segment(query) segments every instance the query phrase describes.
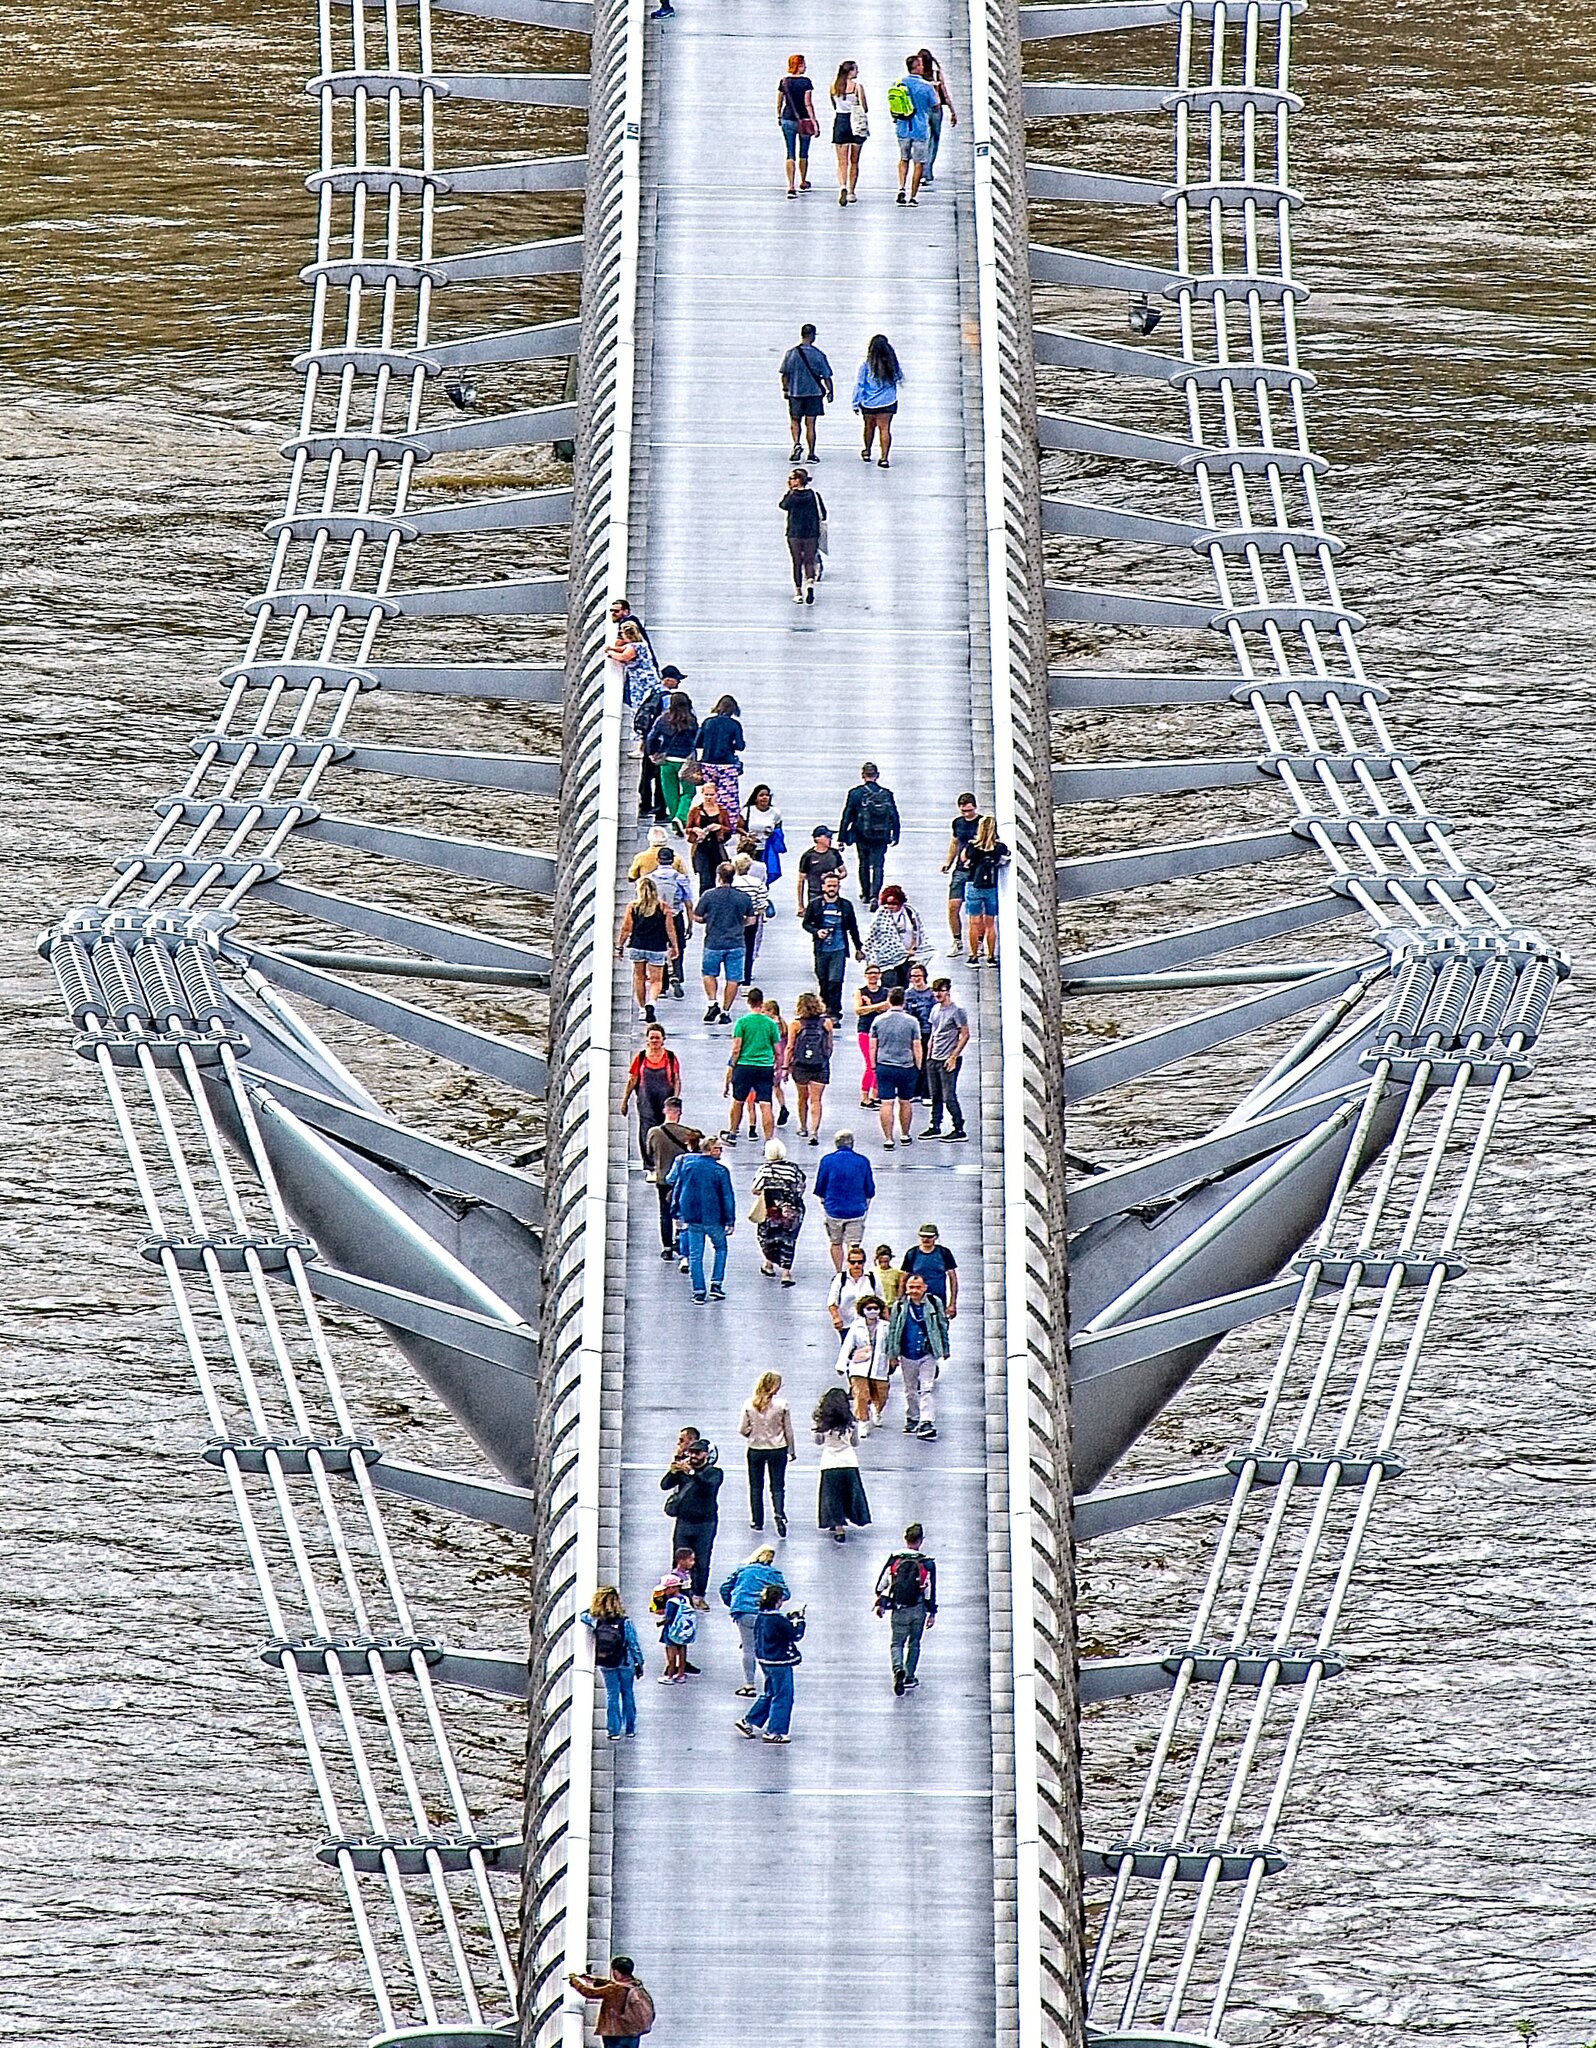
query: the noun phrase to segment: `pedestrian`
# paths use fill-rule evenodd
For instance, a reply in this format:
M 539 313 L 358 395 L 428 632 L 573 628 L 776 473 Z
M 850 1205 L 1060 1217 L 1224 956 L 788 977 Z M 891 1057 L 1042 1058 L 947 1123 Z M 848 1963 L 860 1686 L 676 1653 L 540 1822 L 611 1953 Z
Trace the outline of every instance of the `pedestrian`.
M 790 1067 L 790 1045 L 788 1024 L 781 1011 L 779 999 L 767 994 L 764 1006 L 766 1014 L 773 1020 L 778 1030 L 774 1076 L 774 1098 L 776 1106 L 776 1123 L 778 1130 L 786 1126 L 791 1118 L 786 1095 L 786 1088 Z
M 912 1119 L 924 1049 L 920 1027 L 905 1005 L 905 991 L 899 986 L 890 991 L 888 1008 L 872 1025 L 872 1044 L 884 1149 L 894 1149 L 895 1143 L 912 1144 Z M 898 1139 L 893 1138 L 894 1104 L 898 1126 Z
M 887 1008 L 891 989 L 884 979 L 880 966 L 867 957 L 864 978 L 854 997 L 856 1032 L 862 1060 L 860 1108 L 877 1108 L 879 1102 L 872 1033 L 875 1021 Z
M 664 1120 L 649 1130 L 643 1147 L 650 1180 L 655 1188 L 658 1203 L 661 1259 L 683 1258 L 682 1242 L 673 1208 L 673 1192 L 669 1182 L 671 1169 L 683 1154 L 696 1152 L 702 1143 L 703 1132 L 682 1122 L 683 1103 L 679 1095 L 673 1094 L 664 1099 Z
M 826 874 L 836 874 L 840 881 L 846 869 L 842 854 L 835 848 L 833 828 L 823 823 L 813 828 L 810 849 L 800 856 L 797 865 L 797 913 L 801 921 L 809 904 L 819 899 Z
M 871 1275 L 875 1291 L 885 1303 L 889 1312 L 895 1304 L 903 1285 L 903 1272 L 894 1264 L 892 1248 L 885 1242 L 874 1247 Z
M 742 832 L 751 843 L 749 850 L 766 868 L 768 882 L 773 886 L 781 876 L 781 856 L 787 851 L 781 814 L 775 806 L 772 791 L 768 783 L 759 783 L 750 792 L 741 821 Z
M 694 893 L 692 883 L 674 847 L 667 843 L 656 849 L 652 877 L 656 890 L 667 911 L 676 943 L 666 966 L 667 986 L 672 997 L 678 1000 L 684 999 L 683 967 L 688 936 L 691 928 Z
M 751 1710 L 734 1725 L 750 1739 L 762 1733 L 766 1743 L 788 1744 L 795 1689 L 793 1671 L 802 1658 L 797 1645 L 805 1632 L 806 1618 L 802 1608 L 781 1612 L 782 1593 L 772 1585 L 762 1595 L 754 1633 L 755 1653 L 763 1680 L 763 1690 Z
M 770 912 L 770 896 L 766 869 L 749 851 L 740 849 L 732 859 L 734 874 L 733 886 L 742 890 L 749 896 L 754 908 L 754 921 L 745 929 L 744 942 L 743 981 L 751 981 L 764 927 Z M 749 842 L 743 841 L 744 849 Z
M 856 1315 L 859 1299 L 874 1291 L 873 1283 L 867 1271 L 866 1256 L 862 1243 L 851 1243 L 846 1246 L 843 1267 L 835 1276 L 827 1295 L 827 1310 L 836 1338 L 843 1338 Z
M 913 959 L 908 966 L 908 982 L 905 992 L 905 1006 L 921 1028 L 923 1042 L 927 1042 L 936 1000 L 925 963 Z M 923 1063 L 920 1070 L 919 1097 L 928 1098 L 930 1093 L 927 1066 Z
M 923 1278 L 930 1293 L 941 1302 L 950 1321 L 956 1319 L 959 1287 L 957 1262 L 953 1253 L 940 1242 L 938 1227 L 931 1221 L 919 1226 L 916 1244 L 904 1254 L 901 1264 L 906 1280 L 916 1275 Z
M 606 657 L 624 670 L 625 696 L 627 704 L 635 707 L 644 699 L 651 687 L 658 687 L 659 670 L 651 644 L 648 640 L 640 620 L 628 615 L 617 622 L 615 636 L 606 647 Z
M 757 1113 L 767 1146 L 774 1137 L 773 1097 L 776 1054 L 781 1038 L 780 1026 L 765 1011 L 762 991 L 750 987 L 747 998 L 748 1008 L 734 1027 L 723 1090 L 731 1104 L 726 1143 L 734 1146 L 738 1141 L 744 1108 L 748 1109 L 750 1137 L 754 1136 L 754 1120 Z
M 682 1081 L 679 1059 L 667 1046 L 665 1027 L 652 1021 L 645 1030 L 643 1046 L 630 1063 L 620 1107 L 624 1117 L 634 1097 L 638 1100 L 638 1139 L 640 1156 L 647 1162 L 649 1133 L 665 1120 L 667 1098 L 680 1096 Z
M 859 1428 L 850 1409 L 848 1398 L 840 1387 L 830 1387 L 823 1393 L 812 1418 L 814 1439 L 821 1448 L 817 1507 L 818 1527 L 829 1531 L 837 1544 L 845 1543 L 847 1525 L 869 1527 L 870 1513 L 858 1461 Z
M 928 1292 L 923 1275 L 917 1273 L 908 1276 L 888 1321 L 888 1364 L 900 1373 L 905 1393 L 905 1431 L 927 1441 L 935 1440 L 935 1387 L 941 1364 L 948 1356 L 948 1318 L 939 1299 Z
M 941 65 L 929 49 L 923 47 L 918 51 L 920 77 L 931 85 L 937 100 L 928 110 L 928 140 L 927 157 L 922 186 L 933 184 L 944 118 L 953 126 L 958 125 L 958 115 L 947 86 Z
M 795 53 L 788 57 L 786 73 L 778 82 L 776 113 L 785 146 L 787 198 L 796 198 L 798 190 L 809 190 L 808 164 L 811 142 L 819 131 L 813 105 L 812 82 L 806 74 L 806 59 L 801 53 Z
M 979 825 L 976 796 L 969 791 L 958 796 L 956 814 L 951 822 L 949 848 L 940 872 L 949 875 L 948 920 L 952 943 L 949 948 L 949 957 L 958 958 L 964 952 L 963 919 L 968 878 L 968 871 L 961 858 L 966 846 L 974 837 Z
M 617 637 L 605 651 L 626 670 L 626 700 L 631 710 L 631 728 L 639 747 L 638 818 L 652 817 L 662 823 L 666 815 L 661 797 L 658 766 L 648 757 L 647 735 L 665 708 L 666 688 L 643 623 L 635 618 L 623 598 L 611 607 L 611 617 L 617 627 Z M 637 640 L 625 629 L 636 628 Z
M 921 76 L 919 52 L 906 58 L 904 75 L 889 89 L 888 108 L 894 119 L 899 155 L 897 204 L 916 206 L 929 156 L 930 112 L 939 103 L 935 88 Z
M 672 1570 L 662 1579 L 651 1600 L 651 1609 L 658 1614 L 660 1639 L 664 1660 L 660 1684 L 682 1683 L 699 1670 L 688 1660 L 688 1650 L 696 1638 L 697 1624 L 691 1584 L 696 1556 L 690 1547 L 684 1547 L 678 1553 Z
M 635 1682 L 645 1668 L 640 1643 L 618 1591 L 613 1585 L 600 1585 L 579 1620 L 592 1632 L 595 1666 L 602 1675 L 606 1693 L 606 1724 L 609 1741 L 636 1734 Z
M 775 1549 L 765 1546 L 756 1550 L 744 1565 L 734 1568 L 720 1584 L 719 1597 L 728 1608 L 740 1640 L 744 1682 L 735 1689 L 734 1696 L 753 1699 L 757 1694 L 755 1643 L 756 1622 L 764 1593 L 773 1588 L 781 1599 L 790 1598 L 790 1590 L 781 1572 L 775 1567 Z
M 806 990 L 798 997 L 788 1037 L 789 1071 L 796 1093 L 799 1134 L 813 1147 L 818 1147 L 825 1091 L 829 1082 L 834 1026 L 818 994 Z
M 644 643 L 652 654 L 653 650 L 651 638 L 644 622 L 636 613 L 627 597 L 619 596 L 610 604 L 609 613 L 612 624 L 618 633 L 621 626 L 628 621 L 635 623 L 641 634 Z
M 725 1299 L 723 1286 L 729 1239 L 735 1227 L 735 1205 L 730 1174 L 721 1161 L 721 1141 L 717 1134 L 706 1136 L 698 1151 L 683 1154 L 670 1169 L 668 1183 L 674 1195 L 674 1211 L 684 1239 L 694 1301 Z M 706 1295 L 704 1256 L 706 1241 L 713 1250 L 713 1263 Z
M 1010 858 L 1010 849 L 998 838 L 995 818 L 983 815 L 961 858 L 966 870 L 965 908 L 968 918 L 970 958 L 973 965 L 981 964 L 983 942 L 986 948 L 986 964 L 993 964 L 997 958 L 998 875 L 1001 868 Z
M 787 490 L 778 506 L 786 515 L 786 537 L 792 568 L 795 602 L 813 604 L 817 585 L 822 573 L 821 554 L 826 544 L 826 507 L 818 492 L 810 487 L 807 470 L 795 467 L 789 474 Z
M 854 1133 L 841 1129 L 835 1136 L 833 1149 L 821 1160 L 813 1190 L 824 1214 L 827 1237 L 834 1271 L 842 1271 L 845 1245 L 862 1243 L 865 1221 L 876 1189 L 869 1160 L 855 1150 Z
M 677 688 L 667 697 L 664 711 L 649 732 L 646 744 L 649 757 L 658 768 L 662 795 L 668 821 L 680 835 L 696 788 L 686 770 L 696 751 L 698 723 L 689 694 Z
M 764 1529 L 764 1499 L 767 1487 L 778 1537 L 787 1536 L 785 1480 L 788 1463 L 796 1458 L 796 1444 L 789 1404 L 781 1397 L 782 1375 L 768 1370 L 761 1374 L 740 1418 L 740 1434 L 746 1439 L 751 1528 Z
M 868 462 L 879 437 L 878 467 L 889 468 L 894 418 L 898 410 L 899 392 L 905 379 L 901 364 L 887 337 L 879 333 L 871 337 L 856 377 L 852 403 L 854 411 L 861 416 L 863 435 L 862 459 Z
M 784 1143 L 772 1138 L 765 1145 L 765 1162 L 752 1181 L 753 1208 L 751 1213 L 762 1255 L 762 1271 L 768 1276 L 779 1274 L 782 1286 L 794 1286 L 792 1267 L 805 1213 L 804 1195 L 807 1182 L 805 1171 L 790 1161 Z
M 925 949 L 924 929 L 918 914 L 909 903 L 903 889 L 898 884 L 888 884 L 880 890 L 879 903 L 863 941 L 864 960 L 879 966 L 889 987 L 907 988 L 910 962 Z
M 880 782 L 877 764 L 866 761 L 860 769 L 861 781 L 847 793 L 837 838 L 841 846 L 853 845 L 857 851 L 860 895 L 874 912 L 879 906 L 887 848 L 898 843 L 901 832 L 901 820 L 893 793 Z
M 702 894 L 691 915 L 704 929 L 701 975 L 707 1003 L 703 1021 L 707 1024 L 732 1023 L 731 1007 L 736 999 L 743 973 L 746 929 L 754 922 L 753 902 L 748 893 L 734 886 L 736 873 L 730 862 L 722 862 L 716 872 L 715 886 Z
M 674 1554 L 679 1563 L 681 1552 L 691 1552 L 690 1586 L 694 1605 L 701 1610 L 708 1606 L 706 1595 L 713 1549 L 718 1527 L 718 1498 L 724 1476 L 713 1445 L 694 1428 L 680 1433 L 676 1454 L 659 1484 L 666 1493 L 665 1512 L 673 1518 L 675 1535 Z
M 740 718 L 740 709 L 736 698 L 723 694 L 712 707 L 710 714 L 701 725 L 698 737 L 698 756 L 705 783 L 714 790 L 734 829 L 741 814 L 739 785 L 742 768 L 741 757 L 747 744 Z
M 862 146 L 869 133 L 868 102 L 855 60 L 844 60 L 840 65 L 831 90 L 833 117 L 832 139 L 836 156 L 839 186 L 839 205 L 857 204 L 857 184 Z
M 642 2037 L 653 2028 L 655 2013 L 654 2000 L 636 1977 L 632 1958 L 618 1954 L 611 1959 L 608 1978 L 571 1974 L 567 1981 L 586 1998 L 599 2000 L 596 2030 L 599 2040 L 611 2048 L 638 2048 Z M 675 7 L 665 0 L 655 14 L 674 15 Z
M 857 961 L 864 958 L 855 907 L 841 895 L 839 873 L 827 872 L 823 879 L 818 900 L 811 900 L 802 917 L 804 928 L 812 936 L 815 973 L 822 1004 L 834 1024 L 841 1021 L 844 979 L 850 950 Z
M 791 459 L 796 463 L 806 455 L 811 463 L 819 460 L 816 450 L 817 421 L 823 416 L 825 404 L 834 397 L 834 378 L 830 362 L 817 345 L 815 325 L 807 323 L 800 328 L 800 340 L 784 354 L 779 371 L 780 384 L 787 406 L 792 439 Z
M 642 1016 L 651 1025 L 657 1021 L 654 1005 L 663 995 L 669 967 L 675 964 L 679 951 L 674 918 L 663 902 L 653 877 L 645 875 L 638 881 L 633 902 L 627 906 L 618 937 L 616 958 L 628 957 L 632 964 L 634 998 Z
M 858 1296 L 854 1315 L 843 1330 L 837 1369 L 847 1380 L 851 1405 L 861 1438 L 867 1435 L 872 1424 L 879 1425 L 886 1411 L 892 1367 L 887 1348 L 886 1303 L 867 1290 Z
M 924 1534 L 922 1525 L 914 1521 L 904 1531 L 904 1548 L 890 1555 L 878 1577 L 875 1591 L 877 1616 L 891 1616 L 891 1662 L 895 1696 L 918 1686 L 917 1670 L 924 1632 L 935 1624 L 937 1609 L 935 1561 L 923 1550 Z
M 732 860 L 736 831 L 735 814 L 727 810 L 716 790 L 705 781 L 697 789 L 684 822 L 689 855 L 701 894 L 714 887 L 718 869 L 722 862 Z
M 963 1056 L 970 1039 L 968 1013 L 954 1001 L 951 981 L 944 975 L 933 986 L 934 1005 L 926 1046 L 926 1065 L 930 1086 L 930 1116 L 925 1135 L 929 1137 L 941 1136 L 950 1141 L 963 1140 L 966 1136 L 963 1111 L 958 1097 L 958 1082 Z M 949 1126 L 943 1130 L 944 1116 Z

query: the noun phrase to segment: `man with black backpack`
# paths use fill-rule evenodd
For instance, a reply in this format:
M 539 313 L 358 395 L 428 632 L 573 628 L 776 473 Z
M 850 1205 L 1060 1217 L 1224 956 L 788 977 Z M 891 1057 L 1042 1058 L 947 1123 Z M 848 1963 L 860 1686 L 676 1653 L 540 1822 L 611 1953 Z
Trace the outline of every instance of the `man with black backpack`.
M 632 710 L 632 730 L 642 749 L 638 796 L 638 818 L 652 817 L 657 824 L 664 825 L 668 817 L 657 763 L 651 759 L 647 744 L 648 735 L 664 713 L 669 693 L 682 688 L 683 678 L 678 668 L 671 666 L 660 671 L 660 680 L 649 682 Z
M 934 1624 L 937 1610 L 935 1561 L 922 1550 L 924 1529 L 917 1521 L 905 1529 L 905 1548 L 890 1555 L 879 1576 L 875 1588 L 875 1610 L 878 1616 L 891 1616 L 891 1655 L 894 1694 L 899 1696 L 918 1685 L 917 1670 L 924 1630 Z
M 609 2048 L 638 2048 L 643 2036 L 653 2029 L 655 2014 L 653 1999 L 635 1975 L 633 1960 L 624 1954 L 612 1957 L 607 1978 L 571 1973 L 567 1981 L 585 1998 L 600 2001 L 595 2026 L 598 2039 Z
M 841 845 L 854 845 L 857 851 L 860 895 L 874 912 L 879 906 L 887 848 L 899 842 L 901 830 L 900 815 L 892 792 L 880 782 L 878 765 L 868 761 L 860 768 L 861 781 L 848 792 L 841 817 L 838 838 Z

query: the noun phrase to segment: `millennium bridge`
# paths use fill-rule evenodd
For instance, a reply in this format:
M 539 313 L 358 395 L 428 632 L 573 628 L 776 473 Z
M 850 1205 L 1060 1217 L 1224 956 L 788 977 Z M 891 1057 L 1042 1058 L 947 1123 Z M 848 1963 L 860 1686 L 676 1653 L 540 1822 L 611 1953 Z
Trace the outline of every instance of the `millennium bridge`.
M 657 2000 L 660 2044 L 1206 2042 L 1264 2038 L 1286 1992 L 1249 1974 L 1248 1928 L 1336 1821 L 1290 1796 L 1321 1693 L 1359 1686 L 1336 1647 L 1366 1533 L 1402 1469 L 1399 1425 L 1463 1258 L 1487 1146 L 1568 965 L 1497 902 L 1414 777 L 1345 603 L 1292 262 L 1291 47 L 1306 0 L 1112 0 L 1080 5 L 815 0 L 799 14 L 696 0 L 655 21 L 641 0 L 319 0 L 305 64 L 320 123 L 302 406 L 244 646 L 150 836 L 40 942 L 108 1101 L 197 1386 L 196 1437 L 233 1501 L 260 1598 L 259 1664 L 302 1736 L 328 1891 L 342 1894 L 369 1994 L 369 2041 L 579 2047 L 589 2015 L 566 1978 L 625 1950 Z M 947 815 L 970 787 L 1014 854 L 999 887 L 997 968 L 954 970 L 971 1019 L 969 1147 L 878 1148 L 875 1223 L 897 1245 L 934 1215 L 965 1279 L 934 1444 L 887 1429 L 864 1448 L 876 1537 L 833 1550 L 796 1499 L 780 1562 L 810 1616 L 792 1747 L 746 1746 L 732 1730 L 730 1631 L 708 1631 L 700 1686 L 645 1696 L 636 1742 L 610 1746 L 583 1608 L 597 1583 L 619 1583 L 639 1621 L 668 1555 L 657 1480 L 684 1420 L 728 1444 L 757 1369 L 780 1364 L 801 1416 L 832 1370 L 816 1298 L 829 1274 L 812 1217 L 794 1292 L 761 1281 L 739 1235 L 725 1301 L 699 1310 L 658 1255 L 655 1208 L 618 1105 L 638 1029 L 613 944 L 640 838 L 626 679 L 604 650 L 623 593 L 704 707 L 732 691 L 797 850 L 870 756 L 896 791 L 905 826 L 891 865 L 938 939 Z M 1075 1549 L 1181 1513 L 1210 1533 L 1184 1622 L 1161 1640 L 1104 1644 L 1076 1599 Z M 831 545 L 818 603 L 792 610 L 778 512 L 788 452 L 775 368 L 806 320 L 834 358 L 840 399 L 819 446 Z M 784 194 L 774 86 L 801 45 L 818 86 L 854 57 L 875 111 L 856 208 L 833 203 L 825 107 L 811 193 Z M 528 1564 L 530 1639 L 474 1642 L 464 1573 L 451 1612 L 421 1611 L 404 1584 L 454 1517 L 515 1533 Z M 910 1518 L 926 1522 L 943 1604 L 918 1695 L 895 1701 L 870 1596 L 881 1557 Z M 911 42 L 936 49 L 959 111 L 918 208 L 898 209 L 887 91 Z M 1226 1340 L 1257 1366 L 1222 1456 L 1164 1471 L 1146 1432 Z M 908 368 L 890 477 L 852 458 L 846 401 L 853 364 L 881 329 Z M 667 1005 L 695 1119 L 714 1117 L 726 1036 Z M 810 950 L 781 893 L 757 971 L 791 1010 Z M 526 1716 L 525 1810 L 500 1811 L 490 1788 Z M 412 1397 L 458 1455 L 404 1455 Z M 731 1473 L 719 1557 L 742 1554 Z

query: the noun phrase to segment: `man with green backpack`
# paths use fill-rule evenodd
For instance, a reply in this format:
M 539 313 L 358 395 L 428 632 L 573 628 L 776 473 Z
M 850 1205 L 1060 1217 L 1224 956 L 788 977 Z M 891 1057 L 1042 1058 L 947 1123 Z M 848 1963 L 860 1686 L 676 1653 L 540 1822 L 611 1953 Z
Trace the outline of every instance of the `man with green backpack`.
M 888 89 L 887 107 L 894 120 L 899 152 L 897 204 L 916 206 L 929 157 L 931 111 L 939 103 L 935 85 L 923 77 L 920 55 L 912 53 L 905 61 L 905 74 Z

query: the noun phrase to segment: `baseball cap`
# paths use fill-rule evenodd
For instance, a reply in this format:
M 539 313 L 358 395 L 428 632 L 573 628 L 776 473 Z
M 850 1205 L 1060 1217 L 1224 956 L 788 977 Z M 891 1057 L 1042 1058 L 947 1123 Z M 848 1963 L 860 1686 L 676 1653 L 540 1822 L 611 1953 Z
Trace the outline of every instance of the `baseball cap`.
M 666 665 L 660 670 L 661 678 L 671 678 L 677 681 L 685 680 L 684 673 L 677 667 L 673 665 Z
M 932 1222 L 925 1222 L 918 1226 L 917 1235 L 922 1236 L 929 1235 L 935 1237 L 939 1236 L 938 1226 Z
M 826 824 L 819 824 L 812 829 L 811 839 L 817 839 L 823 836 L 829 837 L 834 836 L 832 827 Z

